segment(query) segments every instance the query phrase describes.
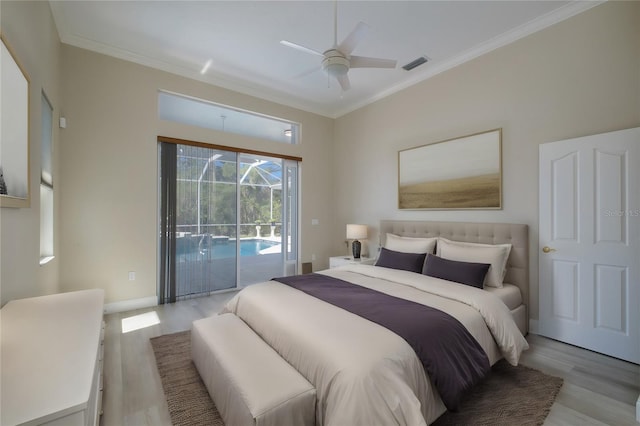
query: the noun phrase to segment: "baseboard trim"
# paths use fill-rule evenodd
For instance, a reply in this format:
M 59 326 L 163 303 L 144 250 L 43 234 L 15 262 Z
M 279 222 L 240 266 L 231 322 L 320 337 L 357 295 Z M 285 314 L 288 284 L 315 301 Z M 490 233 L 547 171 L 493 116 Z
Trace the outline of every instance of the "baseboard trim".
M 539 334 L 539 327 L 538 320 L 534 319 L 529 319 L 529 332 L 533 334 Z
M 150 296 L 144 298 L 132 299 L 109 303 L 105 304 L 104 309 L 105 314 L 109 314 L 113 313 L 129 311 L 132 310 L 157 306 L 157 296 Z

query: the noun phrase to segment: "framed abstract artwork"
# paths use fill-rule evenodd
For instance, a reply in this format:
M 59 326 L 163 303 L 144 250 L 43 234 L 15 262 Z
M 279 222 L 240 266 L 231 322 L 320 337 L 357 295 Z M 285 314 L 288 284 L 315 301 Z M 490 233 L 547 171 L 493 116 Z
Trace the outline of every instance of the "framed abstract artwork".
M 0 206 L 18 208 L 29 207 L 30 203 L 29 146 L 29 78 L 3 37 L 0 37 L 1 41 L 0 64 Z
M 438 142 L 399 151 L 398 160 L 399 183 L 398 190 L 398 209 L 436 209 L 440 210 L 461 209 L 502 209 L 502 182 L 501 149 L 502 129 L 492 130 Z

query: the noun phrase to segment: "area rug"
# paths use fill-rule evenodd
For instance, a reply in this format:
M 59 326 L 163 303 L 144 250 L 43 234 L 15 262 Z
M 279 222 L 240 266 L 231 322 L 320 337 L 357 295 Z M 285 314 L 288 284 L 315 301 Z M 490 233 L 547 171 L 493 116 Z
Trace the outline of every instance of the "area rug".
M 224 423 L 210 397 L 191 358 L 191 331 L 185 331 L 172 334 L 164 335 L 150 339 L 155 355 L 157 367 L 162 383 L 173 426 L 224 426 Z
M 524 366 L 513 367 L 503 360 L 494 365 L 491 375 L 477 386 L 465 399 L 457 412 L 447 412 L 437 419 L 435 426 L 457 425 L 542 425 L 563 383 L 561 378 L 553 377 Z M 151 338 L 151 344 L 155 354 L 158 371 L 161 378 L 173 426 L 189 426 L 202 425 L 225 426 L 205 387 L 191 359 L 190 338 L 190 330 Z
M 489 376 L 475 387 L 471 391 L 463 400 L 457 412 L 447 412 L 435 421 L 433 426 L 468 425 L 479 425 L 530 426 L 543 424 L 563 384 L 563 379 L 545 374 L 537 370 L 521 365 L 514 367 L 503 359 L 494 365 Z

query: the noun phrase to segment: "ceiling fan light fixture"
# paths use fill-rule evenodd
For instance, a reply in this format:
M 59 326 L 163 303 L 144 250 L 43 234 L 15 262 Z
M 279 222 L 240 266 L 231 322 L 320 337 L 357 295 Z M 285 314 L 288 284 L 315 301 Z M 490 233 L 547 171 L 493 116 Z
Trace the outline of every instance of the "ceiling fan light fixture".
M 334 64 L 330 64 L 325 67 L 325 71 L 330 75 L 335 77 L 343 75 L 346 75 L 349 69 L 349 67 L 343 64 L 340 64 L 336 63 Z
M 331 76 L 338 77 L 347 74 L 349 70 L 350 66 L 349 60 L 343 56 L 339 54 L 330 56 L 325 52 L 325 58 L 322 62 L 322 67 L 325 72 Z

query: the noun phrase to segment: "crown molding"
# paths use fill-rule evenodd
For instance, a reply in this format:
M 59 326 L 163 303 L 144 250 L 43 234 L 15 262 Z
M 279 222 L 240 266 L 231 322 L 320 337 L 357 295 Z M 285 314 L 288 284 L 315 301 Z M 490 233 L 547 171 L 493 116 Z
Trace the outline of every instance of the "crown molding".
M 333 118 L 331 111 L 314 107 L 287 96 L 283 92 L 270 89 L 243 80 L 235 79 L 211 69 L 204 77 L 198 70 L 176 64 L 163 61 L 115 47 L 74 35 L 66 35 L 61 38 L 61 42 L 73 46 L 120 59 L 191 79 L 199 81 L 243 94 L 323 116 Z

